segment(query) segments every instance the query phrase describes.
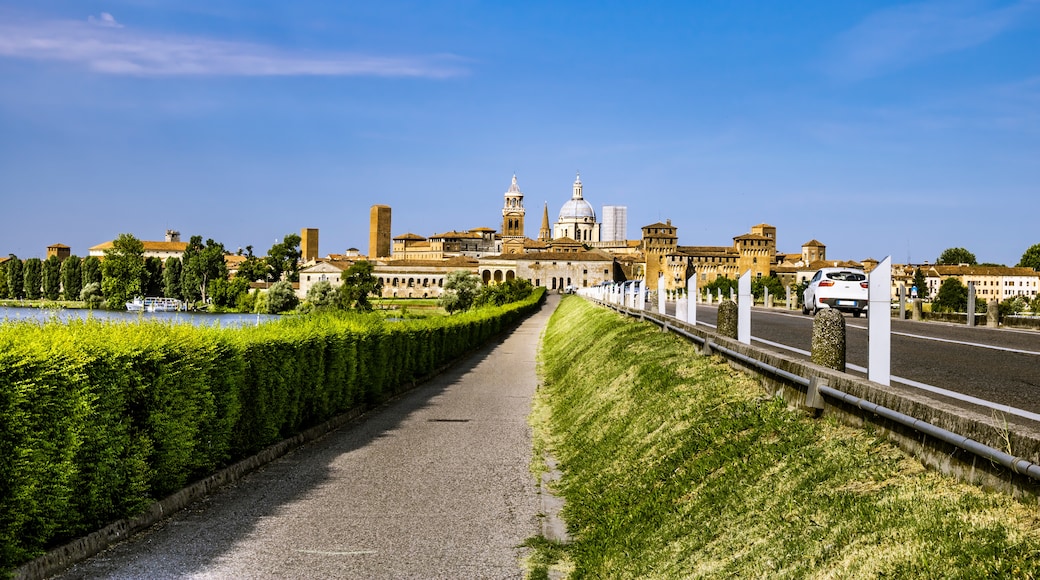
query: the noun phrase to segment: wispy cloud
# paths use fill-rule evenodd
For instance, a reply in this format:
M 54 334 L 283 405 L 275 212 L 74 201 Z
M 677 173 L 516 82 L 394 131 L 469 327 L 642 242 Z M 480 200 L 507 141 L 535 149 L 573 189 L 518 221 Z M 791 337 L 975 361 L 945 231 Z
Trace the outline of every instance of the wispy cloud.
M 875 12 L 851 29 L 838 36 L 827 64 L 827 69 L 833 76 L 846 80 L 860 80 L 881 75 L 911 66 L 943 54 L 962 50 L 983 44 L 1036 13 L 1040 0 L 1021 0 L 1010 5 L 995 7 L 990 3 L 971 0 L 939 0 L 894 7 Z
M 226 41 L 194 36 L 146 33 L 126 27 L 108 12 L 79 21 L 47 21 L 4 18 L 0 22 L 0 58 L 6 58 L 70 63 L 103 74 L 142 76 L 366 76 L 443 78 L 464 74 L 459 58 L 448 55 L 401 57 L 345 53 L 299 53 L 255 43 Z

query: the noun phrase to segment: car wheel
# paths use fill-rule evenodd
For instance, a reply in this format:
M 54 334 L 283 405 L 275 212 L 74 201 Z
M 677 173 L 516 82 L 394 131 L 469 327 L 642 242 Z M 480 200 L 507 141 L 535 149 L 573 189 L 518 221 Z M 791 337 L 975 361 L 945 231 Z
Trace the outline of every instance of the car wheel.
M 853 316 L 854 318 L 858 318 L 861 316 L 862 312 L 861 310 L 857 310 L 853 311 Z

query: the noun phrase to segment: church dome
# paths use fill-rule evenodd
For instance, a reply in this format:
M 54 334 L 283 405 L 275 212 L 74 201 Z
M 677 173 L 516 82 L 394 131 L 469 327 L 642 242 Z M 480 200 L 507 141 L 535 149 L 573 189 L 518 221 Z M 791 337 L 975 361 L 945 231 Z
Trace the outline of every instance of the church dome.
M 572 221 L 576 219 L 582 220 L 585 218 L 591 218 L 592 221 L 595 221 L 595 213 L 592 207 L 588 202 L 581 198 L 572 198 L 564 204 L 559 214 L 559 222 Z

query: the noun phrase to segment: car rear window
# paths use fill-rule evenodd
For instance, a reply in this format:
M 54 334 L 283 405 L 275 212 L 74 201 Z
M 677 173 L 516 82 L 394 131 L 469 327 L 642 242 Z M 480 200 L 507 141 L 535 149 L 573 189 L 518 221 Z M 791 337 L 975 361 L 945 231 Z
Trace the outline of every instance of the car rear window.
M 826 274 L 828 279 L 842 281 L 862 281 L 866 279 L 865 274 L 859 272 L 845 271 L 838 272 L 830 272 Z

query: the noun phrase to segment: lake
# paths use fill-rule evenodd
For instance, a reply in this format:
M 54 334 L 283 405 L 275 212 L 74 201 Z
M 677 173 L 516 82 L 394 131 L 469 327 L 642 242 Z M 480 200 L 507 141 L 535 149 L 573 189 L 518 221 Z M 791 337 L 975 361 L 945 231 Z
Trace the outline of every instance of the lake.
M 41 322 L 56 318 L 61 321 L 92 318 L 100 320 L 133 323 L 141 321 L 158 321 L 174 323 L 186 323 L 200 326 L 204 325 L 209 326 L 234 327 L 256 324 L 277 319 L 278 315 L 229 313 L 219 314 L 192 312 L 137 312 L 79 309 L 60 309 L 5 307 L 0 307 L 0 321 L 32 321 Z

